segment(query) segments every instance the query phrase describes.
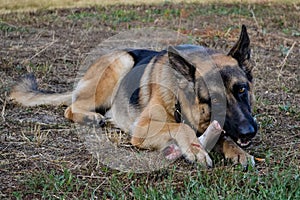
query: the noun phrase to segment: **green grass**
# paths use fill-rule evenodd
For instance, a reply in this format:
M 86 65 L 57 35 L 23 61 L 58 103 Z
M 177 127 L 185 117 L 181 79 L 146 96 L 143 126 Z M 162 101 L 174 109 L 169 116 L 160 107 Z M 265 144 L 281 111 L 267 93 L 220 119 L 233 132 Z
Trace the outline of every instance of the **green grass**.
M 88 181 L 77 177 L 67 169 L 62 172 L 53 171 L 40 173 L 27 178 L 24 182 L 24 190 L 20 191 L 14 191 L 13 194 L 16 199 L 22 199 L 23 197 L 34 196 L 43 199 L 71 199 L 75 197 L 79 199 L 96 199 L 97 197 L 101 199 L 125 199 L 129 198 L 136 199 L 226 199 L 300 199 L 300 173 L 296 166 L 292 165 L 286 169 L 282 163 L 278 163 L 270 171 L 260 172 L 253 168 L 246 172 L 242 172 L 237 166 L 235 169 L 225 168 L 215 169 L 211 171 L 201 170 L 190 172 L 180 172 L 174 169 L 148 174 L 117 173 L 112 175 L 108 183 L 108 187 L 102 189 L 96 184 L 89 184 Z
M 206 16 L 233 17 L 237 18 L 242 17 L 250 19 L 257 18 L 260 25 L 264 28 L 264 22 L 259 20 L 267 16 L 278 26 L 280 31 L 287 35 L 299 37 L 299 31 L 297 27 L 291 26 L 292 22 L 288 24 L 284 16 L 282 17 L 279 11 L 270 11 L 268 5 L 253 6 L 251 4 L 236 2 L 225 4 L 209 4 L 205 6 L 199 6 L 193 3 L 187 4 L 181 7 L 177 7 L 175 8 L 167 5 L 173 5 L 167 1 L 160 5 L 166 5 L 164 8 L 150 7 L 142 13 L 134 9 L 128 10 L 124 9 L 122 5 L 120 7 L 112 9 L 113 6 L 109 5 L 105 6 L 98 6 L 97 12 L 84 11 L 80 12 L 76 12 L 68 15 L 67 18 L 75 21 L 80 20 L 95 19 L 112 25 L 116 28 L 121 23 L 128 23 L 137 21 L 145 23 L 148 22 L 153 22 L 157 19 L 168 20 L 180 19 L 182 11 L 188 13 L 187 18 L 189 20 L 193 20 L 195 16 Z M 286 54 L 288 47 L 282 46 L 281 49 L 282 54 Z M 236 28 L 239 27 L 239 24 L 235 26 L 231 25 Z M 274 14 L 274 12 L 278 12 L 278 14 Z
M 150 0 L 146 1 L 140 0 L 129 0 L 125 1 L 119 0 L 101 1 L 87 0 L 79 0 L 75 1 L 69 0 L 27 0 L 29 1 L 18 0 L 10 1 L 6 0 L 0 0 L 0 12 L 21 11 L 27 11 L 39 9 L 60 8 L 65 7 L 63 8 L 70 7 L 84 7 L 94 5 L 105 5 L 128 4 L 158 4 L 168 2 L 181 3 L 185 0 L 175 0 L 171 1 L 165 0 Z M 218 2 L 225 3 L 241 3 L 241 0 L 192 0 L 189 2 L 206 3 L 214 3 Z M 269 0 L 269 2 L 281 3 L 290 4 L 300 2 L 299 0 Z M 260 0 L 249 0 L 243 2 L 247 3 L 248 2 L 260 2 Z
M 182 181 L 178 183 L 179 180 L 175 180 L 172 178 L 172 174 L 170 175 L 158 185 L 148 185 L 131 183 L 130 186 L 132 196 L 137 199 L 229 199 L 227 200 L 236 199 L 295 199 L 300 198 L 300 181 L 299 172 L 293 168 L 281 170 L 280 167 L 276 167 L 273 171 L 263 175 L 258 173 L 254 170 L 246 173 L 240 172 L 234 172 L 227 170 L 219 169 L 208 173 L 206 172 L 200 171 L 195 175 L 191 176 L 188 174 Z M 105 194 L 105 198 L 122 199 L 125 191 L 120 189 L 128 185 L 113 179 L 112 184 L 119 186 L 115 188 L 112 188 L 109 192 Z M 129 192 L 126 196 L 131 194 Z
M 158 8 L 149 9 L 145 10 L 143 17 L 139 13 L 134 10 L 124 10 L 124 8 L 111 10 L 109 7 L 99 7 L 99 12 L 95 13 L 88 12 L 79 12 L 73 13 L 67 16 L 69 19 L 76 20 L 91 18 L 101 20 L 108 22 L 115 22 L 119 23 L 124 22 L 129 22 L 137 20 L 144 22 L 151 22 L 158 17 L 162 17 L 167 20 L 168 20 L 180 17 L 182 9 L 178 8 L 166 8 L 162 9 Z M 221 5 L 215 4 L 209 5 L 206 7 L 199 7 L 195 9 L 195 4 L 186 4 L 184 11 L 194 10 L 189 14 L 190 19 L 194 16 L 201 15 L 220 15 L 222 16 L 235 15 L 252 16 L 248 8 L 239 6 L 239 4 L 233 4 L 229 6 L 225 5 Z
M 1 21 L 1 18 L 0 20 L 0 32 L 6 33 L 13 32 L 28 32 L 28 30 L 24 27 L 19 27 L 9 24 L 6 23 Z
M 34 196 L 41 199 L 70 199 L 75 193 L 78 199 L 90 199 L 93 192 L 88 186 L 87 182 L 78 178 L 67 169 L 66 168 L 63 172 L 59 172 L 52 170 L 49 172 L 44 171 L 29 177 L 28 176 L 26 180 L 22 181 L 24 185 L 24 190 L 20 191 L 13 191 L 14 198 L 21 199 L 25 197 Z
M 191 14 L 194 15 L 218 15 L 223 16 L 234 15 L 238 15 L 250 17 L 251 15 L 251 13 L 249 9 L 246 5 L 247 4 L 232 4 L 228 5 L 222 4 L 212 4 L 207 6 L 209 7 L 207 8 L 200 7 L 196 9 L 195 9 L 194 13 Z
M 295 88 L 288 84 L 290 82 L 271 84 L 266 81 L 273 77 L 266 79 L 264 75 L 259 81 L 263 84 L 268 84 L 266 88 L 262 87 L 255 111 L 261 130 L 256 146 L 251 149 L 251 154 L 266 159 L 265 163 L 260 163 L 254 168 L 250 168 L 247 172 L 243 172 L 240 166 L 232 167 L 228 164 L 223 167 L 222 158 L 214 159 L 218 166 L 211 170 L 205 170 L 182 163 L 177 167 L 175 162 L 173 169 L 166 169 L 159 171 L 140 174 L 120 172 L 107 168 L 93 159 L 85 157 L 88 153 L 76 146 L 67 146 L 68 140 L 77 144 L 81 142 L 74 139 L 78 135 L 72 135 L 73 127 L 68 125 L 70 129 L 66 130 L 61 124 L 50 127 L 46 125 L 21 125 L 14 119 L 16 115 L 20 115 L 20 110 L 24 109 L 8 103 L 6 112 L 12 109 L 10 119 L 6 114 L 6 121 L 0 124 L 1 130 L 5 130 L 5 136 L 1 135 L 1 157 L 0 164 L 10 161 L 10 165 L 1 167 L 6 173 L 6 177 L 12 177 L 13 187 L 6 189 L 4 194 L 15 199 L 231 199 L 300 199 L 299 146 L 299 127 L 296 120 L 300 121 L 300 106 L 292 102 L 295 97 Z M 270 5 L 227 4 L 199 5 L 190 4 L 179 6 L 171 6 L 167 3 L 162 6 L 148 6 L 145 10 L 139 11 L 136 6 L 131 9 L 125 6 L 111 6 L 77 9 L 56 14 L 63 11 L 43 11 L 36 16 L 32 14 L 15 15 L 11 17 L 3 16 L 3 21 L 0 21 L 0 31 L 6 35 L 23 33 L 27 36 L 34 36 L 33 32 L 40 24 L 43 29 L 50 30 L 58 27 L 57 33 L 63 33 L 59 28 L 64 27 L 67 33 L 68 26 L 87 24 L 77 32 L 86 31 L 91 27 L 98 27 L 103 23 L 110 28 L 123 31 L 125 24 L 143 26 L 144 22 L 152 22 L 146 25 L 152 26 L 155 20 L 159 19 L 171 24 L 168 28 L 177 30 L 177 22 L 181 15 L 182 8 L 190 12 L 186 20 L 193 22 L 194 17 L 203 16 L 206 20 L 212 17 L 210 23 L 220 31 L 239 26 L 233 22 L 240 20 L 253 25 L 250 33 L 255 34 L 255 26 L 251 10 L 255 13 L 259 26 L 269 24 L 265 30 L 273 35 L 265 35 L 266 43 L 262 40 L 256 41 L 254 36 L 254 44 L 262 44 L 256 48 L 263 49 L 265 44 L 267 50 L 261 59 L 267 59 L 271 56 L 275 58 L 288 56 L 289 44 L 285 44 L 286 38 L 278 39 L 282 37 L 281 32 L 286 37 L 290 36 L 299 37 L 298 23 L 294 23 L 292 19 L 281 18 L 282 11 L 277 7 L 273 11 Z M 52 66 L 47 59 L 52 55 L 49 51 L 49 57 L 40 60 L 39 56 L 34 57 L 37 61 L 27 64 L 35 74 L 39 74 L 43 77 L 54 71 L 57 64 L 66 66 L 69 62 L 57 60 Z M 24 68 L 19 61 L 15 61 L 21 55 L 5 54 L 8 58 L 2 62 L 9 64 L 4 70 L 14 70 L 2 77 L 6 80 L 12 73 L 21 74 Z M 278 59 L 268 63 L 264 61 L 258 61 L 261 71 L 267 65 L 276 69 Z M 216 16 L 221 19 L 231 17 L 234 21 L 223 27 L 219 23 L 214 21 Z M 36 114 L 38 108 L 26 108 L 22 115 L 28 116 L 29 120 Z M 32 56 L 39 55 L 43 58 L 44 49 L 34 49 Z M 277 91 L 284 92 L 283 96 L 289 96 L 293 97 L 281 100 L 281 94 L 274 96 Z M 25 131 L 23 138 L 19 134 L 21 129 Z M 202 24 L 196 20 L 194 27 Z M 187 23 L 181 28 L 190 28 Z M 278 32 L 280 37 L 272 38 Z M 270 93 L 264 92 L 270 86 Z M 44 111 L 50 108 L 39 108 Z M 288 63 L 286 69 L 292 66 Z M 273 85 L 277 89 L 272 91 Z M 87 35 L 94 34 L 88 31 Z M 5 153 L 2 158 L 2 149 Z M 82 157 L 78 162 L 77 157 Z M 53 28 L 46 24 L 52 24 Z

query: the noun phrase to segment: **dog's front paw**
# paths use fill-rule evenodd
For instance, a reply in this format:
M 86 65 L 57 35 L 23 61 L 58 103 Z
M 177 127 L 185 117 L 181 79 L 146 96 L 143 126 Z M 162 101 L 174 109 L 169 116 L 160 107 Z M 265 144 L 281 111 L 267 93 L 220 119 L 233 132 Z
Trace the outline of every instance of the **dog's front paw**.
M 230 139 L 228 139 L 224 141 L 223 146 L 223 151 L 225 158 L 226 159 L 230 160 L 234 163 L 232 164 L 241 164 L 245 171 L 247 169 L 249 165 L 254 166 L 255 166 L 255 161 L 253 156 L 249 154 L 241 148 Z
M 184 156 L 188 161 L 200 163 L 202 166 L 210 168 L 213 167 L 213 163 L 212 160 L 207 152 L 200 143 L 196 142 L 195 143 L 191 143 L 190 149 L 183 153 Z
M 225 153 L 225 157 L 226 159 L 230 159 L 234 164 L 241 164 L 245 171 L 247 169 L 249 165 L 254 166 L 255 166 L 255 164 L 254 157 L 251 155 L 242 150 L 240 151 L 236 151 L 229 153 Z

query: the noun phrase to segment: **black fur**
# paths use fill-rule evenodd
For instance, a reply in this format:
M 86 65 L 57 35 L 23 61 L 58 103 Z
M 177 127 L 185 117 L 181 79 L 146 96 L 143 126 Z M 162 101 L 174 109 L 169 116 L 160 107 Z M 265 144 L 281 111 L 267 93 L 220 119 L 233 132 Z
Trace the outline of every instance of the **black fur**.
M 152 59 L 154 59 L 153 61 L 153 65 L 157 62 L 158 58 L 166 53 L 166 51 L 164 50 L 159 52 L 157 51 L 148 50 L 142 49 L 136 49 L 132 50 L 128 50 L 128 53 L 133 57 L 134 61 L 134 65 L 132 70 L 124 77 L 122 85 L 124 84 L 128 95 L 130 105 L 135 105 L 136 107 L 140 106 L 139 102 L 140 88 L 139 88 L 142 75 L 143 75 L 146 68 L 148 66 Z

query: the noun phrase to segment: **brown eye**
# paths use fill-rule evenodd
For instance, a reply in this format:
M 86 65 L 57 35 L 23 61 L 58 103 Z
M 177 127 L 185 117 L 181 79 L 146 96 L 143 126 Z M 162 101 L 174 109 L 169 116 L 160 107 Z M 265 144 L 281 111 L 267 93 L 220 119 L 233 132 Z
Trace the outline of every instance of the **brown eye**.
M 240 88 L 239 89 L 239 93 L 244 93 L 246 89 L 244 88 L 246 87 L 242 87 Z

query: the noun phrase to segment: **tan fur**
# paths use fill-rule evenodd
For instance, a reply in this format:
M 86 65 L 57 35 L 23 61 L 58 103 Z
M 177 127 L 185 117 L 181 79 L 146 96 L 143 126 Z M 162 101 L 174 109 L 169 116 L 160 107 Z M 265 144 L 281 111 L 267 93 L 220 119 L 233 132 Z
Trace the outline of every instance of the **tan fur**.
M 10 94 L 10 99 L 11 99 L 23 105 L 24 106 L 33 106 L 47 104 L 59 106 L 57 105 L 70 105 L 72 101 L 72 92 L 69 92 L 61 94 L 55 94 L 57 93 L 50 94 L 36 93 L 31 91 L 31 87 L 32 83 L 31 81 L 27 79 L 23 79 L 20 83 L 14 86 L 11 93 Z
M 133 131 L 133 135 L 131 141 L 132 144 L 140 148 L 153 149 L 161 149 L 165 148 L 167 143 L 174 139 L 186 158 L 190 161 L 196 161 L 200 162 L 203 166 L 212 166 L 212 162 L 207 152 L 202 146 L 196 136 L 194 132 L 188 125 L 180 123 L 167 123 L 152 120 L 147 116 L 143 117 L 144 113 L 142 113 L 141 117 Z M 149 112 L 147 109 L 144 112 Z
M 69 105 L 65 111 L 65 117 L 75 122 L 82 123 L 89 122 L 98 123 L 105 118 L 94 110 L 100 107 L 111 109 L 112 118 L 119 127 L 125 131 L 129 131 L 132 136 L 131 143 L 139 148 L 163 150 L 171 141 L 177 144 L 185 157 L 190 161 L 196 161 L 204 165 L 212 166 L 212 161 L 207 152 L 200 143 L 192 127 L 196 128 L 202 134 L 210 124 L 210 109 L 208 105 L 204 103 L 200 103 L 197 96 L 189 96 L 185 95 L 186 92 L 194 90 L 194 86 L 183 78 L 175 76 L 170 67 L 167 54 L 161 57 L 155 62 L 152 60 L 148 65 L 153 67 L 146 68 L 138 84 L 140 85 L 139 102 L 141 110 L 129 104 L 125 97 L 127 92 L 122 87 L 121 82 L 134 65 L 134 59 L 130 54 L 124 51 L 118 51 L 103 56 L 90 67 L 78 84 L 72 94 L 69 92 L 61 94 L 44 94 L 31 92 L 26 85 L 28 83 L 20 83 L 14 87 L 11 94 L 11 98 L 20 103 L 26 106 L 30 106 L 44 104 L 50 104 L 54 105 L 63 104 Z M 196 72 L 196 78 L 202 77 L 211 72 L 213 68 L 221 68 L 225 66 L 237 66 L 237 61 L 229 56 L 216 54 L 208 59 L 195 60 L 200 70 Z M 250 156 L 229 139 L 220 140 L 220 151 L 224 153 L 225 157 L 239 162 L 244 165 Z M 189 121 L 191 126 L 184 123 L 177 123 L 174 117 L 176 101 L 180 101 L 182 109 L 182 113 Z M 211 88 L 217 92 L 219 88 Z M 203 93 L 203 97 L 210 94 Z
M 219 145 L 217 149 L 219 151 L 223 153 L 225 158 L 232 161 L 234 165 L 235 164 L 241 163 L 244 167 L 249 165 L 247 164 L 251 164 L 252 166 L 255 164 L 254 157 L 249 154 L 242 149 L 233 141 L 228 137 L 224 137 L 219 141 Z
M 114 92 L 117 88 L 120 80 L 122 80 L 123 76 L 131 69 L 134 63 L 132 57 L 125 52 L 119 51 L 121 52 L 114 52 L 114 54 L 109 54 L 104 56 L 91 66 L 85 74 L 83 78 L 79 81 L 78 85 L 74 92 L 73 97 L 76 100 L 65 110 L 65 117 L 75 122 L 82 123 L 85 121 L 90 121 L 98 123 L 103 119 L 103 116 L 95 112 L 90 111 L 100 106 L 106 107 L 110 107 L 113 98 Z
M 227 56 L 223 54 L 215 54 L 211 56 L 213 57 L 212 58 L 216 66 L 220 68 L 227 66 L 237 66 L 237 62 L 234 58 Z

